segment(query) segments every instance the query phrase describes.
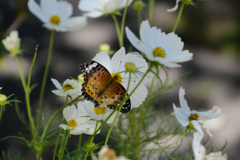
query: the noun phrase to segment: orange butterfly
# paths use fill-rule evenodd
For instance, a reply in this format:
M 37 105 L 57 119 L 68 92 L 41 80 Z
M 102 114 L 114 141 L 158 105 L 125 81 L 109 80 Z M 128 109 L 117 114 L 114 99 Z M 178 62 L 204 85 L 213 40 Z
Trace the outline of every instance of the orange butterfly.
M 96 61 L 92 61 L 89 65 L 85 63 L 80 65 L 80 69 L 83 74 L 84 79 L 84 83 L 82 85 L 82 94 L 87 100 L 92 101 L 95 105 L 95 107 L 97 107 L 101 104 L 105 102 L 107 102 L 107 107 L 111 109 L 115 109 L 122 101 L 126 92 L 126 90 L 118 81 L 117 83 L 117 78 L 116 76 L 112 76 L 106 68 L 97 62 Z M 131 103 L 129 98 L 123 105 L 121 111 L 122 113 L 126 113 L 130 111 L 131 107 Z

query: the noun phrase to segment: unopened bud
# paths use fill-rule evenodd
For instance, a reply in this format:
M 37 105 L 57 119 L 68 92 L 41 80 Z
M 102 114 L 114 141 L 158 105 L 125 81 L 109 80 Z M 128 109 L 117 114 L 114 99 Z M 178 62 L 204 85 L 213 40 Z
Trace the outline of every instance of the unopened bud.
M 134 2 L 133 6 L 134 10 L 142 10 L 143 9 L 145 5 L 141 0 L 138 0 Z
M 7 97 L 5 95 L 1 94 L 0 95 L 0 106 L 4 105 L 6 103 L 7 99 Z
M 109 44 L 104 43 L 99 46 L 99 51 L 103 51 L 107 53 L 109 53 L 109 52 L 111 48 Z

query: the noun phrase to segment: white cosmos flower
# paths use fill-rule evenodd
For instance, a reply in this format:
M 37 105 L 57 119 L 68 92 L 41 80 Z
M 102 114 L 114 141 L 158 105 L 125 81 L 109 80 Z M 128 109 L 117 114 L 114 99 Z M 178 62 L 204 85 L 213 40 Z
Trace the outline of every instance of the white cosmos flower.
M 102 16 L 102 15 L 114 12 L 125 7 L 127 3 L 127 0 L 80 0 L 79 4 L 78 6 L 81 11 L 85 12 L 84 15 L 92 18 L 96 18 Z M 133 0 L 128 0 L 128 5 L 130 5 L 131 4 Z
M 212 136 L 205 125 L 204 126 L 204 122 L 209 120 L 211 119 L 215 119 L 220 116 L 221 112 L 221 108 L 214 106 L 213 109 L 210 110 L 205 112 L 200 112 L 193 110 L 194 111 L 190 111 L 190 109 L 184 97 L 185 93 L 185 90 L 181 87 L 179 91 L 179 96 L 181 108 L 177 108 L 174 103 L 173 106 L 173 108 L 177 119 L 182 126 L 187 127 L 193 128 L 198 131 L 201 135 L 204 135 L 202 128 L 205 128 L 207 132 L 210 136 Z
M 112 110 L 108 108 L 107 109 L 107 105 L 106 102 L 101 104 L 100 106 L 96 107 L 95 106 L 93 102 L 89 101 L 84 101 L 82 102 L 78 102 L 77 106 L 79 110 L 82 110 L 80 111 L 88 113 L 91 117 L 91 119 L 97 120 L 101 120 L 105 121 L 106 118 L 111 114 L 113 110 Z M 108 120 L 107 123 L 112 123 L 117 113 L 116 111 Z
M 107 53 L 103 52 L 98 53 L 93 59 L 93 61 L 95 61 L 99 63 L 105 67 L 110 73 L 111 75 L 116 74 L 123 78 L 122 79 L 120 83 L 127 91 L 127 89 L 129 78 L 129 73 L 125 73 L 125 65 L 127 62 L 131 62 L 135 64 L 139 71 L 143 74 L 147 71 L 148 67 L 148 65 L 141 55 L 136 52 L 125 54 L 125 48 L 123 47 L 117 51 L 111 59 Z M 146 77 L 141 84 L 135 91 L 130 98 L 131 103 L 131 107 L 135 108 L 140 106 L 145 99 L 147 95 L 148 91 L 144 85 L 148 81 L 148 77 L 146 75 Z M 131 74 L 131 79 L 128 94 L 132 93 L 131 92 L 141 79 L 143 75 L 135 74 Z
M 141 40 L 138 39 L 128 27 L 125 28 L 127 37 L 128 39 L 134 47 L 145 54 L 150 61 L 157 61 L 164 66 L 172 68 L 173 67 L 178 67 L 182 66 L 176 63 L 184 62 L 188 61 L 192 59 L 193 54 L 191 53 L 187 50 L 182 51 L 184 43 L 181 40 L 175 33 L 164 34 L 166 33 L 160 31 L 162 30 L 155 27 L 150 28 L 150 26 L 148 20 L 146 20 L 141 23 L 140 30 L 140 36 Z
M 12 31 L 11 31 L 9 35 L 9 36 L 2 40 L 2 42 L 4 46 L 6 49 L 7 50 L 13 55 L 15 55 L 20 52 L 20 37 L 19 39 L 18 31 L 16 30 Z
M 77 96 L 82 94 L 81 90 L 82 88 L 82 82 L 78 82 L 78 81 L 72 79 L 68 79 L 64 81 L 63 86 L 55 79 L 51 78 L 51 80 L 55 86 L 56 86 L 57 90 L 52 90 L 53 93 L 59 96 L 65 96 L 70 95 L 68 96 L 76 95 L 77 95 Z
M 62 31 L 62 32 L 66 31 L 77 30 L 85 26 L 87 22 L 86 17 L 82 16 L 79 16 L 70 18 L 73 12 L 73 8 L 71 4 L 66 1 L 48 0 L 40 0 L 40 5 L 39 5 L 34 1 L 36 0 L 29 0 L 28 3 L 28 7 L 30 11 L 44 23 L 44 27 L 45 27 L 51 30 Z
M 75 108 L 74 104 L 63 109 L 63 115 L 65 119 L 68 123 L 68 125 L 64 124 L 60 124 L 59 127 L 63 128 L 65 130 L 70 130 L 70 134 L 74 134 L 75 135 L 83 133 L 88 130 L 89 127 L 91 127 L 87 122 L 91 119 L 89 115 L 85 112 L 81 112 L 80 110 L 76 109 L 76 106 Z
M 202 144 L 201 146 L 201 141 L 203 137 L 204 136 L 197 132 L 196 131 L 193 135 L 192 147 L 194 155 L 195 160 L 227 160 L 227 154 L 222 155 L 222 152 L 221 151 L 217 152 L 212 152 L 206 155 L 206 150 L 204 146 Z

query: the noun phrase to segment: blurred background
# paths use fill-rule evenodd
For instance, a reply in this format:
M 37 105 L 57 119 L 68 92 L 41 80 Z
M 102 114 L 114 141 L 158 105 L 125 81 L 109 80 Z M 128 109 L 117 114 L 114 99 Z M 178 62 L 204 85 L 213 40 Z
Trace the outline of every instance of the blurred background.
M 189 50 L 193 55 L 193 60 L 182 64 L 182 68 L 171 69 L 169 75 L 171 81 L 177 79 L 186 73 L 191 73 L 186 76 L 166 94 L 160 97 L 156 107 L 163 105 L 166 114 L 173 112 L 172 105 L 174 102 L 179 107 L 178 91 L 181 86 L 186 89 L 186 93 L 185 97 L 191 109 L 195 109 L 199 111 L 206 111 L 216 105 L 222 108 L 222 115 L 216 120 L 209 121 L 208 125 L 213 136 L 210 141 L 211 145 L 215 147 L 214 151 L 217 151 L 227 144 L 223 152 L 228 154 L 229 159 L 234 160 L 238 160 L 240 156 L 239 150 L 240 148 L 240 69 L 240 1 L 228 0 L 208 0 L 204 1 L 193 1 L 197 7 L 189 6 L 185 6 L 181 20 L 176 32 L 181 38 L 184 43 L 184 49 Z M 94 19 L 88 18 L 88 25 L 78 31 L 70 32 L 57 32 L 55 36 L 52 61 L 45 93 L 44 105 L 44 116 L 49 117 L 55 109 L 63 105 L 64 101 L 63 99 L 56 100 L 56 96 L 50 91 L 56 88 L 49 78 L 54 78 L 61 82 L 70 77 L 77 77 L 80 73 L 79 64 L 90 62 L 96 53 L 100 44 L 105 43 L 109 43 L 113 51 L 119 49 L 117 37 L 114 24 L 110 17 L 102 17 Z M 36 109 L 38 102 L 41 82 L 47 58 L 50 32 L 42 26 L 42 22 L 28 11 L 27 5 L 27 0 L 0 0 L 0 33 L 1 39 L 5 38 L 11 30 L 18 30 L 21 41 L 21 47 L 24 51 L 20 57 L 24 71 L 26 77 L 29 71 L 34 52 L 35 46 L 39 43 L 37 59 L 34 68 L 32 78 L 32 84 L 37 83 L 38 87 L 31 93 L 31 98 L 32 110 Z M 9 95 L 14 93 L 17 98 L 22 101 L 20 108 L 21 112 L 26 113 L 24 93 L 19 76 L 16 60 L 8 55 L 7 51 L 1 45 L 0 50 L 0 86 L 4 88 L 0 92 Z M 175 4 L 175 0 L 156 0 L 156 3 L 153 14 L 152 25 L 167 33 L 171 32 L 177 17 L 178 11 L 169 13 L 165 10 L 172 8 Z M 0 139 L 7 136 L 18 135 L 18 130 L 22 131 L 26 130 L 18 118 L 14 106 L 7 105 L 0 122 Z M 11 150 L 11 153 L 16 153 L 20 147 L 24 156 L 30 158 L 35 156 L 28 152 L 24 152 L 24 148 L 20 143 L 13 139 L 8 139 L 0 142 L 0 151 L 6 151 Z M 130 7 L 126 20 L 126 25 L 136 34 L 138 34 L 137 21 L 136 13 Z M 77 7 L 79 0 L 67 0 L 74 5 L 74 17 L 81 14 Z M 181 150 L 183 151 L 191 145 L 191 137 L 183 146 Z M 143 20 L 147 19 L 147 6 L 142 13 Z M 124 45 L 127 49 L 131 46 L 125 36 Z M 55 128 L 59 125 L 60 119 L 55 121 Z M 73 135 L 70 140 L 70 143 L 76 141 Z M 147 4 L 149 1 L 143 1 Z

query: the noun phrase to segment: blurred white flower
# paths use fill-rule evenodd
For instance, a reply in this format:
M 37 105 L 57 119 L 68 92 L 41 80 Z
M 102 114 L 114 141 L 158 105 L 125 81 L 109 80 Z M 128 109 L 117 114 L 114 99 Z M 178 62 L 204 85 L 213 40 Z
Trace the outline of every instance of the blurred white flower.
M 80 0 L 79 4 L 78 6 L 81 11 L 85 12 L 84 15 L 92 18 L 96 18 L 102 16 L 102 15 L 112 13 L 125 7 L 127 3 L 127 0 Z M 133 0 L 128 0 L 128 5 L 130 5 L 131 4 Z
M 107 103 L 105 102 L 100 105 L 101 106 L 95 107 L 95 106 L 93 102 L 89 101 L 86 101 L 82 102 L 78 102 L 77 106 L 80 111 L 81 109 L 81 112 L 87 112 L 91 117 L 91 119 L 96 120 L 101 120 L 105 121 L 107 117 L 111 114 L 113 110 L 112 110 L 108 108 L 107 107 Z M 107 123 L 112 123 L 115 117 L 117 112 L 116 112 L 108 119 Z
M 11 54 L 13 56 L 19 53 L 20 53 L 20 39 L 18 33 L 18 31 L 16 30 L 12 31 L 11 31 L 9 36 L 2 40 L 2 42 L 7 51 L 9 51 Z
M 65 96 L 69 95 L 70 96 L 75 95 L 77 96 L 82 94 L 82 90 L 81 92 L 82 86 L 82 82 L 78 82 L 78 81 L 72 79 L 68 79 L 64 81 L 63 86 L 55 79 L 51 78 L 51 80 L 55 86 L 56 86 L 57 90 L 52 90 L 53 93 L 59 96 Z
M 0 91 L 2 88 L 3 87 L 0 87 Z
M 207 132 L 210 136 L 212 136 L 208 130 L 208 129 L 204 124 L 204 122 L 210 120 L 210 119 L 214 119 L 220 116 L 221 112 L 221 108 L 214 106 L 213 109 L 210 110 L 205 112 L 198 112 L 194 110 L 192 111 L 190 111 L 190 109 L 184 97 L 185 93 L 185 90 L 181 87 L 179 91 L 179 96 L 181 108 L 177 108 L 174 103 L 173 106 L 173 108 L 177 119 L 182 126 L 197 130 L 201 135 L 204 135 L 202 128 L 205 128 Z
M 176 63 L 184 62 L 188 61 L 192 59 L 193 54 L 191 53 L 187 50 L 182 51 L 184 44 L 181 40 L 176 34 L 172 32 L 168 34 L 166 34 L 159 29 L 155 27 L 150 28 L 150 26 L 148 20 L 146 20 L 141 23 L 140 30 L 140 36 L 141 40 L 138 39 L 128 27 L 125 28 L 127 37 L 131 44 L 137 49 L 145 54 L 150 61 L 156 61 L 165 66 L 170 68 L 174 67 L 178 67 L 182 66 Z
M 76 135 L 79 134 L 83 133 L 88 130 L 89 127 L 91 127 L 88 123 L 90 119 L 91 119 L 89 115 L 84 112 L 82 112 L 79 110 L 73 105 L 72 105 L 63 109 L 63 115 L 65 119 L 68 123 L 67 125 L 65 124 L 60 124 L 59 127 L 63 128 L 65 130 L 70 130 L 70 134 Z
M 199 133 L 200 132 L 195 132 L 193 135 L 192 147 L 194 155 L 195 160 L 227 160 L 227 154 L 222 155 L 222 152 L 221 151 L 217 152 L 212 152 L 206 155 L 206 150 L 204 146 L 202 144 L 201 146 L 201 141 L 203 137 L 204 136 Z
M 116 152 L 112 149 L 107 146 L 103 146 L 99 152 L 98 155 L 98 160 L 129 160 L 129 159 L 123 156 L 121 156 L 117 157 Z M 96 157 L 95 159 L 97 160 Z
M 36 0 L 29 0 L 28 3 L 28 7 L 30 11 L 44 23 L 44 25 L 43 26 L 51 30 L 62 31 L 62 32 L 66 31 L 77 30 L 85 26 L 87 22 L 86 17 L 82 16 L 72 17 L 70 18 L 73 12 L 73 8 L 71 4 L 66 1 L 48 0 L 40 0 L 40 5 L 39 5 L 34 1 Z
M 176 5 L 172 8 L 167 10 L 167 12 L 173 12 L 177 10 L 178 8 L 178 3 L 182 0 L 176 0 Z

